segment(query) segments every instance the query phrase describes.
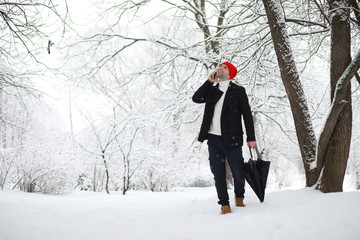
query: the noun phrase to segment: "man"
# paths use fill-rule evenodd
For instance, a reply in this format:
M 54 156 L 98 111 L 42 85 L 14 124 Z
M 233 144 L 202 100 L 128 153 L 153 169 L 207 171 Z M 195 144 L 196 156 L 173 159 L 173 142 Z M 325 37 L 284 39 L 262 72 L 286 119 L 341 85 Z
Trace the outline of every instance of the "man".
M 242 155 L 243 135 L 241 117 L 243 117 L 245 125 L 247 138 L 247 146 L 253 148 L 256 146 L 253 120 L 248 98 L 244 88 L 230 81 L 237 75 L 237 70 L 235 66 L 228 62 L 224 62 L 218 67 L 217 71 L 210 74 L 209 78 L 193 95 L 192 100 L 196 103 L 205 103 L 205 109 L 202 123 L 198 139 L 202 143 L 206 138 L 208 141 L 208 147 L 210 164 L 211 170 L 214 176 L 217 193 L 222 214 L 230 213 L 231 211 L 227 189 L 225 163 L 225 156 L 229 164 L 234 181 L 235 205 L 240 207 L 244 207 L 245 181 L 243 171 L 244 160 Z M 215 81 L 219 83 L 214 86 Z

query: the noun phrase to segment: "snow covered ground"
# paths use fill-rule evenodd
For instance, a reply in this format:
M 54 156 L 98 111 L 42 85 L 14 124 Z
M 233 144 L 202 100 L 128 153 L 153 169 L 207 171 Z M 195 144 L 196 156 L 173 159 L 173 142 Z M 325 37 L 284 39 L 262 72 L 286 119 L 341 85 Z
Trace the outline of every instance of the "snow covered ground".
M 323 194 L 312 189 L 289 190 L 268 193 L 264 203 L 260 203 L 250 189 L 247 189 L 245 202 L 247 206 L 243 208 L 232 207 L 233 213 L 225 215 L 220 215 L 214 188 L 188 188 L 170 192 L 149 192 L 131 191 L 124 196 L 117 192 L 110 195 L 105 193 L 79 192 L 61 196 L 52 196 L 37 194 L 31 194 L 15 191 L 0 191 L 0 240 L 95 240 L 102 239 L 107 240 L 124 239 L 129 240 L 136 239 L 169 240 L 202 239 L 206 240 L 233 239 L 259 240 L 284 239 L 294 240 L 298 239 L 305 240 L 338 239 L 355 240 L 360 239 L 360 192 L 350 192 L 330 194 Z

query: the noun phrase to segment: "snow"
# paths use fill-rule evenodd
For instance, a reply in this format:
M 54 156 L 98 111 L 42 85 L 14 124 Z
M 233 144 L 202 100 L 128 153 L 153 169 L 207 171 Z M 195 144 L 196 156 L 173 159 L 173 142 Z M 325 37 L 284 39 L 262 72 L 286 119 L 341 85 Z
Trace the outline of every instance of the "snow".
M 332 21 L 334 17 L 340 17 L 340 21 L 348 21 L 349 19 L 349 15 L 348 10 L 349 12 L 349 7 L 346 1 L 334 1 L 332 4 L 330 12 L 330 20 Z
M 154 239 L 158 240 L 165 239 L 242 239 L 302 239 L 344 239 L 351 240 L 360 239 L 360 192 L 351 192 L 324 194 L 311 188 L 273 192 L 268 193 L 264 203 L 260 203 L 256 197 L 250 189 L 246 189 L 245 208 L 236 208 L 232 200 L 232 214 L 220 215 L 220 208 L 217 204 L 215 188 L 192 188 L 180 189 L 170 192 L 152 192 L 130 191 L 125 196 L 113 191 L 110 195 L 104 193 L 84 192 L 75 192 L 67 195 L 57 196 L 24 193 L 17 191 L 0 191 L 0 240 L 28 240 L 32 239 L 43 240 L 84 239 L 88 240 L 105 239 Z

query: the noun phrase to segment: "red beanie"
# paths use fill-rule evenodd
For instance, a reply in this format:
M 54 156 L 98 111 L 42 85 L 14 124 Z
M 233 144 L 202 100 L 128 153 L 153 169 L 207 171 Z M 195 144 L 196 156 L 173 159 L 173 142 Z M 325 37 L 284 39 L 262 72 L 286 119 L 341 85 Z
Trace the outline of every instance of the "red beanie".
M 222 62 L 224 63 L 220 63 L 225 65 L 227 66 L 229 71 L 229 75 L 230 79 L 233 79 L 237 74 L 237 70 L 235 66 L 229 62 Z

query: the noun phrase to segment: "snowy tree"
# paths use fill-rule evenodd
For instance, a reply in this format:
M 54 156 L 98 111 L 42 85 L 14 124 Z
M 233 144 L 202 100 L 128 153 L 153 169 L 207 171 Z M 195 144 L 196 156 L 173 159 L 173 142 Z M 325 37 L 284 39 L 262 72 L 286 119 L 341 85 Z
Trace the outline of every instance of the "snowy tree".
M 360 67 L 360 54 L 358 53 L 351 63 L 350 50 L 351 43 L 350 14 L 350 6 L 349 1 L 329 1 L 329 23 L 331 27 L 331 93 L 332 105 L 323 130 L 320 135 L 318 143 L 317 144 L 307 105 L 306 100 L 289 42 L 289 38 L 286 29 L 283 11 L 279 1 L 275 0 L 263 0 L 267 15 L 282 78 L 292 109 L 299 144 L 306 172 L 307 180 L 307 186 L 313 186 L 319 180 L 318 188 L 324 192 L 342 191 L 342 185 L 349 155 L 352 122 L 351 113 L 351 87 L 350 81 Z M 354 8 L 356 13 L 359 8 Z
M 67 180 L 63 178 L 64 167 L 56 166 L 49 164 L 50 160 L 58 157 L 50 139 L 52 134 L 47 135 L 48 132 L 41 132 L 42 128 L 32 122 L 35 117 L 31 114 L 37 113 L 36 107 L 43 110 L 41 104 L 41 93 L 37 89 L 34 79 L 40 79 L 39 73 L 44 76 L 50 71 L 44 60 L 44 56 L 51 54 L 54 45 L 52 37 L 58 36 L 64 33 L 67 19 L 65 6 L 64 11 L 60 10 L 63 2 L 66 6 L 66 0 L 42 2 L 30 0 L 16 0 L 14 1 L 0 1 L 0 27 L 1 31 L 0 42 L 0 134 L 1 144 L 0 148 L 1 154 L 0 177 L 1 187 L 14 188 L 20 187 L 23 191 L 40 191 L 46 193 L 54 193 L 63 191 L 62 187 L 68 187 Z M 43 145 L 42 151 L 37 144 Z M 56 156 L 48 156 L 53 152 Z M 35 129 L 41 133 L 35 134 Z
M 0 124 L 0 129 L 3 145 L 4 146 L 6 140 L 6 129 L 18 125 L 14 122 L 8 120 L 13 117 L 5 113 L 5 104 L 10 102 L 12 99 L 5 99 L 10 96 L 17 97 L 19 102 L 22 106 L 27 105 L 22 101 L 23 96 L 30 94 L 36 97 L 40 95 L 33 83 L 31 77 L 36 75 L 40 71 L 47 69 L 44 65 L 44 63 L 39 60 L 42 53 L 50 54 L 53 44 L 49 36 L 54 31 L 49 29 L 49 25 L 56 23 L 65 26 L 65 22 L 66 16 L 63 17 L 59 12 L 53 1 L 46 3 L 30 0 L 18 0 L 14 1 L 0 1 L 0 27 L 2 33 L 0 37 L 0 114 L 1 121 Z M 48 18 L 43 17 L 48 14 Z M 66 0 L 62 1 L 66 4 Z M 16 132 L 13 137 L 16 137 Z M 8 136 L 9 139 L 13 136 Z
M 320 123 L 326 115 L 325 98 L 317 95 L 317 87 L 326 92 L 323 81 L 313 81 L 318 58 L 325 63 L 331 42 L 330 35 L 331 23 L 327 15 L 328 5 L 318 1 L 280 1 L 275 12 L 281 28 L 269 30 L 270 17 L 265 14 L 262 1 L 246 1 L 204 0 L 194 1 L 180 0 L 174 1 L 163 0 L 159 1 L 93 1 L 98 10 L 88 31 L 80 38 L 75 37 L 66 60 L 72 73 L 71 78 L 76 79 L 79 86 L 92 90 L 106 101 L 106 108 L 113 109 L 116 114 L 110 117 L 115 125 L 119 124 L 125 116 L 129 116 L 128 121 L 135 124 L 127 127 L 133 130 L 140 126 L 136 135 L 128 134 L 123 141 L 129 143 L 134 135 L 133 147 L 145 151 L 134 150 L 135 166 L 142 161 L 130 184 L 133 188 L 166 189 L 174 182 L 189 184 L 188 180 L 176 178 L 184 172 L 192 170 L 206 159 L 206 152 L 200 144 L 196 144 L 196 137 L 202 114 L 202 106 L 194 106 L 190 98 L 197 87 L 206 80 L 209 73 L 220 62 L 226 60 L 234 62 L 239 70 L 238 81 L 247 89 L 255 120 L 259 152 L 265 158 L 273 161 L 272 170 L 279 185 L 286 184 L 286 176 L 291 174 L 292 169 L 296 169 L 298 174 L 305 174 L 308 187 L 318 180 L 320 171 L 314 170 L 317 144 L 316 139 Z M 111 173 L 114 188 L 127 185 L 122 175 Z M 272 40 L 286 43 L 282 48 L 275 46 L 276 53 L 272 51 Z M 114 165 L 108 170 L 125 170 L 126 166 Z M 111 129 L 105 119 L 103 123 L 108 134 Z M 113 163 L 119 164 L 121 150 Z M 278 73 L 277 57 L 282 64 Z M 352 0 L 353 9 L 358 9 Z M 296 42 L 290 49 L 290 42 Z M 127 155 L 124 148 L 123 157 Z M 279 81 L 281 75 L 284 82 Z
M 74 51 L 82 50 L 82 61 L 74 69 L 83 69 L 82 82 L 99 92 L 118 106 L 117 114 L 129 114 L 130 109 L 139 109 L 143 118 L 147 118 L 147 126 L 156 132 L 147 133 L 158 138 L 157 145 L 151 147 L 166 149 L 168 158 L 176 163 L 193 160 L 202 161 L 198 154 L 202 147 L 195 143 L 202 107 L 193 105 L 190 98 L 196 88 L 207 79 L 208 72 L 213 69 L 222 61 L 228 60 L 238 64 L 240 84 L 247 86 L 252 100 L 253 110 L 257 115 L 257 125 L 266 119 L 270 122 L 277 122 L 268 115 L 274 114 L 281 115 L 286 111 L 279 111 L 274 107 L 279 103 L 285 105 L 286 100 L 278 85 L 274 80 L 276 75 L 274 69 L 276 65 L 273 55 L 268 48 L 270 45 L 269 36 L 264 19 L 259 12 L 260 5 L 251 1 L 184 1 L 124 1 L 120 3 L 109 3 L 99 2 L 99 9 L 103 8 L 96 25 L 80 43 L 75 45 Z M 270 143 L 274 145 L 274 140 L 259 136 L 264 141 L 259 143 L 261 153 Z M 287 126 L 284 116 L 279 126 Z M 185 148 L 189 149 L 184 157 L 181 149 Z M 139 96 L 141 101 L 134 101 L 135 96 Z M 137 136 L 143 136 L 141 130 Z M 290 129 L 282 127 L 285 132 Z

